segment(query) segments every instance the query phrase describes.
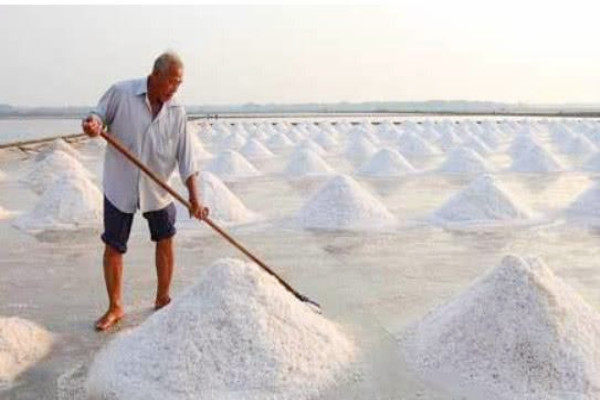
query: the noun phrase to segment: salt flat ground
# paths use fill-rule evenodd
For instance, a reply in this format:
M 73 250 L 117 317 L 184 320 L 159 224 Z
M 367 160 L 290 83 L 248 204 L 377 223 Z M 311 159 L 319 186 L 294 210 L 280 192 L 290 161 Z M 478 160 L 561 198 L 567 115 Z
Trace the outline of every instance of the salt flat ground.
M 357 166 L 340 153 L 323 157 L 339 172 L 349 174 L 378 197 L 400 222 L 392 228 L 364 231 L 310 231 L 295 226 L 289 220 L 328 178 L 324 177 L 294 180 L 281 175 L 292 149 L 278 151 L 277 157 L 255 163 L 265 175 L 227 184 L 248 208 L 263 214 L 263 222 L 229 228 L 230 232 L 296 288 L 321 304 L 324 316 L 340 324 L 355 340 L 360 350 L 358 365 L 349 377 L 317 399 L 459 399 L 457 395 L 423 381 L 412 372 L 400 351 L 397 339 L 404 328 L 423 317 L 430 309 L 459 294 L 475 279 L 494 266 L 507 254 L 540 256 L 555 274 L 577 290 L 587 302 L 600 312 L 600 228 L 563 218 L 562 211 L 598 178 L 600 174 L 578 170 L 585 158 L 581 156 L 561 156 L 573 167 L 563 172 L 548 174 L 529 174 L 505 172 L 510 163 L 506 145 L 488 157 L 500 170 L 494 175 L 530 208 L 544 215 L 545 222 L 528 227 L 466 231 L 444 229 L 429 222 L 427 217 L 450 197 L 473 180 L 474 175 L 449 175 L 437 173 L 432 169 L 446 158 L 444 154 L 413 159 L 414 164 L 425 172 L 400 177 L 376 179 L 354 175 Z M 17 213 L 28 213 L 40 199 L 20 181 L 33 165 L 33 156 L 17 150 L 6 150 L 0 156 L 0 170 L 8 177 L 0 182 L 0 206 L 16 214 L 0 222 L 0 316 L 14 315 L 34 321 L 57 335 L 57 341 L 49 355 L 0 392 L 1 399 L 42 399 L 77 398 L 87 368 L 100 348 L 113 338 L 116 333 L 96 333 L 92 328 L 94 320 L 105 311 L 106 299 L 101 263 L 103 245 L 96 234 L 58 234 L 41 240 L 16 230 L 11 224 Z M 151 313 L 155 289 L 154 252 L 144 220 L 137 214 L 125 263 L 124 300 L 128 314 L 117 330 L 125 330 L 140 325 Z M 177 257 L 173 289 L 175 295 L 196 281 L 200 272 L 218 258 L 242 255 L 203 224 L 181 220 L 176 241 Z M 100 183 L 102 157 L 83 144 L 75 145 L 86 157 L 83 162 Z M 217 151 L 215 143 L 205 143 L 208 150 Z

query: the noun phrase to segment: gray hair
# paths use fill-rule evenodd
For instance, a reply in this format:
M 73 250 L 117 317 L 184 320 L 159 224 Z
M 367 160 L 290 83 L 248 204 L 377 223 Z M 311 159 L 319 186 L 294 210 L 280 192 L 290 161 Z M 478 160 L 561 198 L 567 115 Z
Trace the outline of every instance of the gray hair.
M 181 59 L 178 54 L 173 51 L 167 51 L 163 53 L 155 60 L 153 68 L 153 73 L 159 72 L 160 73 L 164 73 L 168 71 L 170 66 L 174 64 L 179 67 L 183 67 L 183 63 Z

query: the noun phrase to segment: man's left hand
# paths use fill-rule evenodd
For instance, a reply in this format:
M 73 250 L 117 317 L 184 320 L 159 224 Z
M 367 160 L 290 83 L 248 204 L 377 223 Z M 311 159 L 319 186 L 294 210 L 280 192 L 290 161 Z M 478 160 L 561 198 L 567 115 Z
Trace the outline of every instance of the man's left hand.
M 189 212 L 191 217 L 198 219 L 203 220 L 207 218 L 209 214 L 209 208 L 204 206 L 196 199 L 191 199 L 190 202 L 190 207 Z

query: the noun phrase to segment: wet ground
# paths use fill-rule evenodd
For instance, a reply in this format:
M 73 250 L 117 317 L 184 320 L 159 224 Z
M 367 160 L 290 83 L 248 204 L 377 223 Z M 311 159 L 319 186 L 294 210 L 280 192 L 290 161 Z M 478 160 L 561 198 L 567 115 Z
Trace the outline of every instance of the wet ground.
M 465 186 L 473 177 L 446 176 L 430 172 L 393 179 L 354 178 L 377 195 L 401 222 L 398 226 L 384 231 L 344 232 L 313 232 L 295 228 L 289 219 L 327 178 L 291 181 L 279 175 L 287 159 L 285 151 L 278 158 L 260 163 L 264 176 L 229 185 L 249 208 L 263 214 L 264 221 L 252 225 L 228 228 L 230 232 L 296 288 L 321 304 L 324 316 L 342 325 L 355 339 L 360 349 L 358 365 L 340 385 L 323 394 L 317 399 L 456 399 L 452 394 L 423 382 L 410 371 L 396 341 L 406 326 L 422 317 L 428 310 L 458 294 L 485 271 L 499 264 L 502 257 L 508 253 L 540 256 L 557 275 L 576 289 L 587 302 L 600 311 L 600 228 L 563 218 L 561 210 L 600 176 L 576 171 L 544 175 L 499 173 L 495 176 L 529 207 L 543 215 L 543 222 L 527 227 L 465 231 L 446 230 L 429 223 L 427 217 L 451 195 Z M 11 227 L 11 217 L 0 221 L 0 316 L 14 315 L 34 321 L 57 335 L 57 340 L 52 351 L 45 359 L 22 375 L 11 386 L 0 389 L 0 399 L 56 399 L 79 398 L 86 368 L 96 353 L 116 333 L 97 333 L 92 328 L 94 320 L 105 311 L 106 297 L 101 265 L 102 244 L 96 234 L 58 234 L 43 238 L 31 237 Z M 154 250 L 143 219 L 137 215 L 126 259 L 124 293 L 128 316 L 117 330 L 138 326 L 150 315 L 155 291 Z M 177 258 L 173 289 L 175 295 L 194 282 L 202 269 L 218 258 L 242 255 L 207 227 L 182 217 L 177 238 Z M 30 168 L 33 157 L 17 150 L 5 150 L 0 155 L 0 168 L 9 178 L 0 182 L 0 206 L 9 211 L 28 212 L 40 199 L 19 180 Z M 100 178 L 100 157 L 81 144 L 85 165 Z M 340 172 L 351 173 L 355 166 L 340 156 L 327 159 Z M 501 151 L 490 158 L 501 169 L 511 160 Z M 421 168 L 438 164 L 444 157 L 412 160 Z M 577 167 L 583 160 L 573 156 L 570 160 Z

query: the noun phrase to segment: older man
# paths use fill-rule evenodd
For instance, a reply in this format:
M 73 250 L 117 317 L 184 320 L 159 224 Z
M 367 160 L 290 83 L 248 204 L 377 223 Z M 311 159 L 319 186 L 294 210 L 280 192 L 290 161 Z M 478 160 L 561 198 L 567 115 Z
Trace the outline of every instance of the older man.
M 160 177 L 167 181 L 178 163 L 180 176 L 188 190 L 192 216 L 203 220 L 208 214 L 208 209 L 202 206 L 198 197 L 195 181 L 197 170 L 193 159 L 189 133 L 186 128 L 186 116 L 184 108 L 173 97 L 183 80 L 183 64 L 178 55 L 167 51 L 155 60 L 152 72 L 148 77 L 117 83 L 110 88 L 101 99 L 96 109 L 83 120 L 82 125 L 84 132 L 91 137 L 97 136 L 106 128 Z M 122 287 L 123 254 L 127 251 L 127 245 L 134 214 L 139 208 L 148 221 L 151 239 L 156 242 L 156 253 L 157 289 L 154 307 L 159 310 L 170 302 L 170 286 L 174 265 L 173 240 L 176 209 L 169 194 L 145 176 L 119 152 L 109 146 L 105 156 L 103 185 L 104 193 L 104 232 L 101 237 L 105 244 L 104 257 L 104 275 L 109 301 L 108 311 L 95 323 L 96 330 L 106 330 L 118 322 L 124 315 L 121 293 Z

